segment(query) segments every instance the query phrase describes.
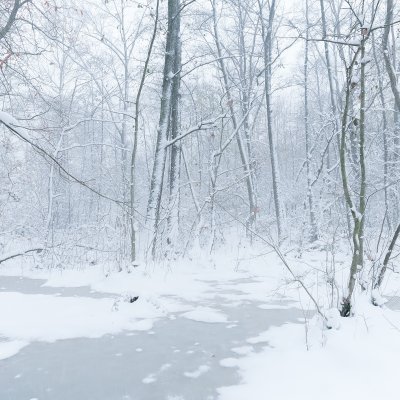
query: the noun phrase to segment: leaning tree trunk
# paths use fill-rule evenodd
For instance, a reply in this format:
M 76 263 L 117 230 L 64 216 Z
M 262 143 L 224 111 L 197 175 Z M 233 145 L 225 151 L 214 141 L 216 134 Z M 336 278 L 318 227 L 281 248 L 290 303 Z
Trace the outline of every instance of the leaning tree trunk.
M 400 223 L 397 227 L 390 243 L 380 270 L 375 280 L 373 287 L 375 289 L 379 289 L 383 281 L 387 268 L 388 265 L 391 258 L 394 247 L 398 238 L 400 234 Z

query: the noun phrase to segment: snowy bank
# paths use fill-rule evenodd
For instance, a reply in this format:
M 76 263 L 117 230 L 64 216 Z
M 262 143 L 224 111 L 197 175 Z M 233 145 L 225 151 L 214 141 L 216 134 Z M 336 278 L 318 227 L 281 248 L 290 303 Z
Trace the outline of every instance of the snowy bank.
M 295 399 L 300 400 L 348 400 L 353 399 L 374 400 L 378 399 L 395 400 L 399 399 L 398 388 L 398 381 L 400 345 L 400 313 L 387 309 L 375 307 L 369 304 L 368 299 L 358 299 L 355 318 L 340 318 L 340 329 L 322 330 L 320 322 L 316 316 L 306 324 L 287 324 L 280 327 L 274 327 L 256 338 L 249 338 L 250 343 L 268 343 L 261 353 L 250 353 L 231 364 L 238 366 L 242 379 L 240 385 L 219 388 L 220 400 L 241 400 L 245 399 L 260 400 L 268 399 L 281 400 Z

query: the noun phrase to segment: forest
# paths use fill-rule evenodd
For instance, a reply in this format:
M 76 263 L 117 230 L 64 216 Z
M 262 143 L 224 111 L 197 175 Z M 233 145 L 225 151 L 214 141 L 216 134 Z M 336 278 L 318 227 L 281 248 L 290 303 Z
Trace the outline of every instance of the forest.
M 396 384 L 400 346 L 400 283 L 398 258 L 400 246 L 400 3 L 391 0 L 0 0 L 0 399 L 23 400 L 118 400 L 185 400 L 398 399 Z

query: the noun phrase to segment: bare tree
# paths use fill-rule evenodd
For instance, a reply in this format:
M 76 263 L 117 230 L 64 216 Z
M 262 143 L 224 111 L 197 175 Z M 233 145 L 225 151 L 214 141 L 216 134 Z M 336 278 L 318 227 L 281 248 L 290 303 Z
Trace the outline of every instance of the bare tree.
M 276 8 L 276 1 L 272 0 L 267 7 L 264 2 L 260 0 L 258 0 L 263 41 L 264 63 L 264 78 L 267 120 L 267 128 L 270 156 L 273 195 L 278 233 L 278 237 L 281 238 L 283 233 L 282 220 L 282 208 L 280 194 L 280 183 L 278 162 L 275 139 L 273 130 L 272 113 L 272 68 L 273 60 L 272 56 L 273 36 L 273 26 L 275 18 Z M 268 19 L 264 15 L 264 9 L 268 9 Z
M 14 23 L 16 22 L 17 16 L 20 11 L 24 6 L 33 0 L 17 0 L 9 1 L 5 0 L 0 6 L 0 13 L 1 17 L 0 22 L 0 40 L 4 39 L 11 29 Z
M 310 27 L 309 16 L 309 5 L 308 0 L 306 0 L 305 6 L 306 26 L 305 55 L 304 53 L 304 119 L 305 139 L 306 161 L 307 187 L 307 197 L 309 213 L 310 235 L 310 241 L 313 242 L 318 239 L 317 227 L 315 217 L 311 171 L 311 140 L 310 135 L 309 112 L 309 90 L 308 86 L 309 76 L 309 31 Z
M 175 70 L 176 64 L 175 59 L 179 57 L 176 51 L 180 51 L 181 47 L 177 44 L 180 38 L 180 0 L 168 0 L 168 30 L 167 34 L 161 99 L 160 114 L 157 132 L 157 137 L 150 191 L 147 210 L 147 219 L 153 225 L 152 248 L 152 257 L 156 256 L 158 227 L 160 222 L 160 217 L 162 196 L 166 157 L 166 146 L 170 122 L 174 78 L 178 71 Z M 179 100 L 176 96 L 174 100 Z

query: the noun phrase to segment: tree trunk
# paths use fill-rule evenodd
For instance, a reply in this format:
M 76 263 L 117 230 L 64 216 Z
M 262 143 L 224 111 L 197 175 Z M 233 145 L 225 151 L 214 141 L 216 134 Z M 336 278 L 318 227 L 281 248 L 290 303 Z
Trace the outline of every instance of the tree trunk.
M 379 96 L 382 108 L 382 112 L 383 130 L 382 134 L 383 140 L 383 157 L 384 161 L 383 170 L 384 175 L 383 180 L 384 191 L 385 213 L 387 220 L 388 228 L 391 232 L 391 217 L 389 207 L 389 193 L 388 186 L 389 162 L 388 139 L 388 119 L 386 111 L 386 103 L 384 95 L 384 86 L 381 69 L 379 62 L 377 53 L 376 49 L 375 40 L 373 40 L 373 53 L 375 65 L 377 69 L 378 76 L 378 80 Z M 374 39 L 374 33 L 373 36 Z
M 166 144 L 168 137 L 172 91 L 174 77 L 176 70 L 174 72 L 176 44 L 179 39 L 179 19 L 177 17 L 180 12 L 180 0 L 168 0 L 168 27 L 164 65 L 162 91 L 161 103 L 156 145 L 149 197 L 147 211 L 147 220 L 153 225 L 152 246 L 151 254 L 154 259 L 156 255 L 158 227 L 159 226 L 164 174 L 166 159 Z
M 159 13 L 159 4 L 160 0 L 157 0 L 156 5 L 153 31 L 148 50 L 147 55 L 142 74 L 141 79 L 136 96 L 135 108 L 134 125 L 133 147 L 131 155 L 130 166 L 130 217 L 131 239 L 131 261 L 134 265 L 136 261 L 137 255 L 136 231 L 137 229 L 135 225 L 135 186 L 136 176 L 135 178 L 136 160 L 138 143 L 139 125 L 140 101 L 146 78 L 148 72 L 148 68 L 155 40 L 157 34 Z
M 394 66 L 390 58 L 388 46 L 389 42 L 389 36 L 393 20 L 393 14 L 394 4 L 393 0 L 387 0 L 386 16 L 385 21 L 385 26 L 382 41 L 382 47 L 386 70 L 389 78 L 391 91 L 394 97 L 394 130 L 395 134 L 394 141 L 394 156 L 391 162 L 398 162 L 399 158 L 398 156 L 399 152 L 399 141 L 398 137 L 400 129 L 399 128 L 400 92 L 397 83 L 397 78 Z M 394 174 L 398 174 L 396 166 L 393 166 Z M 393 215 L 394 219 L 398 219 L 398 215 Z M 395 207 L 394 214 L 396 214 L 397 207 Z
M 365 157 L 364 153 L 365 149 L 365 102 L 366 98 L 365 87 L 365 74 L 366 62 L 364 61 L 365 53 L 365 43 L 368 37 L 363 37 L 359 48 L 355 54 L 349 67 L 346 72 L 346 95 L 342 118 L 340 153 L 340 164 L 343 188 L 346 202 L 351 212 L 353 219 L 353 230 L 352 234 L 353 248 L 353 253 L 347 287 L 347 292 L 343 297 L 342 302 L 341 315 L 346 317 L 351 315 L 351 310 L 352 306 L 351 301 L 355 286 L 357 273 L 363 268 L 364 254 L 364 227 L 366 204 L 366 178 Z M 359 53 L 361 58 L 360 75 L 360 88 L 359 155 L 359 182 L 360 186 L 358 200 L 358 204 L 351 199 L 349 184 L 347 179 L 346 164 L 346 133 L 348 129 L 348 117 L 350 98 L 352 87 L 352 72 Z
M 282 238 L 282 212 L 280 194 L 279 171 L 274 134 L 272 126 L 272 74 L 272 29 L 275 15 L 276 5 L 276 1 L 272 0 L 269 8 L 268 27 L 266 27 L 263 15 L 263 4 L 259 1 L 259 5 L 263 40 L 264 62 L 264 78 L 267 114 L 267 129 L 270 152 L 273 192 L 274 203 L 278 232 L 278 238 Z
M 179 214 L 180 192 L 181 146 L 179 141 L 175 141 L 170 147 L 169 193 L 168 219 L 167 223 L 168 227 L 167 244 L 169 248 L 168 250 L 169 254 L 176 243 L 179 231 Z M 170 125 L 171 139 L 174 139 L 180 135 L 180 106 L 181 56 L 181 41 L 179 35 L 175 44 L 175 45 L 175 62 L 174 69 L 175 73 L 173 81 L 173 85 L 171 99 L 171 120 Z M 180 15 L 179 12 L 175 19 L 178 31 L 180 31 Z
M 308 63 L 309 41 L 308 43 L 309 35 L 309 19 L 308 0 L 306 0 L 305 9 L 307 27 L 306 28 L 305 54 L 304 63 L 304 123 L 305 127 L 306 161 L 307 185 L 307 195 L 309 214 L 309 219 L 310 227 L 309 238 L 311 242 L 317 241 L 318 237 L 317 228 L 315 218 L 311 173 L 311 147 L 310 140 L 309 117 L 308 94 Z

